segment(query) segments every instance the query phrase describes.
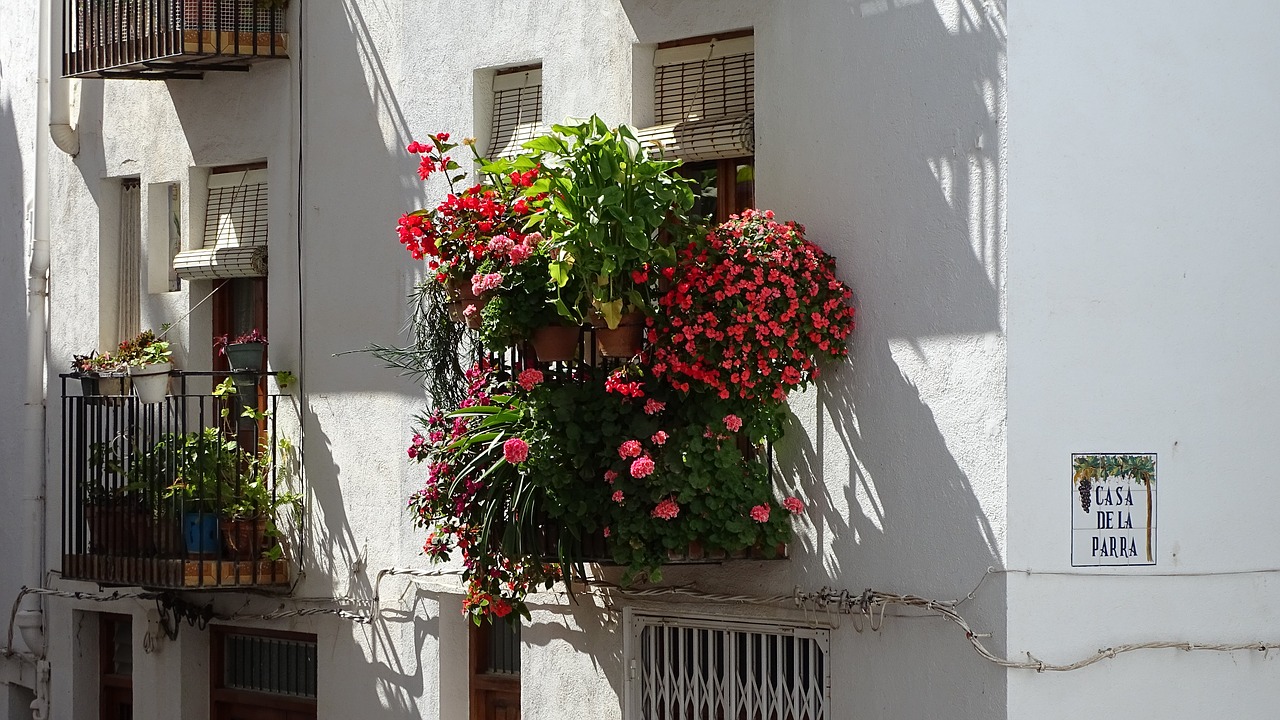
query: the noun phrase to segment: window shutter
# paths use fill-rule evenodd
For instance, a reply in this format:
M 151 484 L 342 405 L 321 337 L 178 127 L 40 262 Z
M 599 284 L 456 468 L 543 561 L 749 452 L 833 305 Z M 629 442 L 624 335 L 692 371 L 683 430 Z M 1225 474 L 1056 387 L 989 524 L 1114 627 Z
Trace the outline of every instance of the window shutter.
M 540 133 L 542 125 L 542 69 L 538 67 L 512 72 L 504 72 L 495 76 L 493 85 L 494 95 L 490 144 L 488 158 L 493 159 L 514 157 L 522 152 L 521 145 Z
M 749 114 L 754 112 L 754 48 L 752 36 L 715 42 L 661 49 L 655 52 L 655 112 L 657 124 L 661 124 Z
M 655 52 L 655 115 L 658 125 L 639 131 L 640 139 L 666 156 L 693 161 L 727 159 L 752 155 L 754 151 L 754 43 L 753 37 L 740 37 L 724 40 L 660 49 Z
M 268 197 L 266 168 L 210 174 L 202 247 L 179 253 L 174 259 L 174 268 L 178 275 L 187 279 L 217 279 L 241 277 L 257 277 L 266 275 Z
M 117 336 L 122 341 L 132 338 L 140 332 L 141 244 L 141 187 L 138 179 L 126 179 L 121 184 L 121 196 L 118 259 L 119 266 L 117 297 Z

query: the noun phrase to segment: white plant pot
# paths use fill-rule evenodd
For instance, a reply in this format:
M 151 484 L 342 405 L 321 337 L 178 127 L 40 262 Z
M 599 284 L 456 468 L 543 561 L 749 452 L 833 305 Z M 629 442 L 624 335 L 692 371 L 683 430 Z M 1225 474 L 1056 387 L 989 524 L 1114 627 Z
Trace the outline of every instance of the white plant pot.
M 171 363 L 163 363 L 129 368 L 129 374 L 135 391 L 140 401 L 146 404 L 159 403 L 164 401 L 168 394 L 169 376 L 173 367 Z

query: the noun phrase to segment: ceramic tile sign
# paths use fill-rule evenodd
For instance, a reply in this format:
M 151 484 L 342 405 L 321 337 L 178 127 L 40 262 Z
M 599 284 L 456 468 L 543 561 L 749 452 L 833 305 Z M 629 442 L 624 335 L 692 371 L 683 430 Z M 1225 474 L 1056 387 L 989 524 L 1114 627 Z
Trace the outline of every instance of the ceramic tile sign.
M 1156 454 L 1072 454 L 1072 567 L 1107 566 L 1147 566 L 1156 564 Z

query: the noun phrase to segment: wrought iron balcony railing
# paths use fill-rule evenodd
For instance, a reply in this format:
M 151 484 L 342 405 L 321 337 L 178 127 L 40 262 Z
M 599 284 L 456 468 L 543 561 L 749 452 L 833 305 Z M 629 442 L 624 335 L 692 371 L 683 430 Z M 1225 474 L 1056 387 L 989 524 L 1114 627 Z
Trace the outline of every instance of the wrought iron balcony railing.
M 130 393 L 126 379 L 103 378 L 83 382 L 72 375 L 62 375 L 63 577 L 103 584 L 185 589 L 217 589 L 289 585 L 291 564 L 302 548 L 294 539 L 303 518 L 300 481 L 295 478 L 292 445 L 276 430 L 279 411 L 292 409 L 279 395 L 266 393 L 262 375 L 236 372 L 234 386 L 211 373 L 174 372 L 170 392 L 162 402 L 146 403 Z
M 282 10 L 264 6 L 261 0 L 63 0 L 63 73 L 64 77 L 168 79 L 200 78 L 204 72 L 218 70 L 247 71 L 252 63 L 263 59 L 287 57 L 287 43 Z

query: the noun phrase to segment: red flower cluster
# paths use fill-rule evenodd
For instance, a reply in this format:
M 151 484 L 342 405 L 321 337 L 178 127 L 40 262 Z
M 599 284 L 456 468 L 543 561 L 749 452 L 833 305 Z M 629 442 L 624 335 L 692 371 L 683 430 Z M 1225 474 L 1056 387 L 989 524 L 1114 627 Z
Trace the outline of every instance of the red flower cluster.
M 444 283 L 451 279 L 469 281 L 480 264 L 490 255 L 499 255 L 514 264 L 526 259 L 541 237 L 534 232 L 528 236 L 523 232 L 543 196 L 525 197 L 525 190 L 536 182 L 540 171 L 536 168 L 503 176 L 491 176 L 483 183 L 459 190 L 453 186 L 464 175 L 452 173 L 460 166 L 445 153 L 458 146 L 448 142 L 449 133 L 440 133 L 431 137 L 435 145 L 412 142 L 406 148 L 410 154 L 420 155 L 418 175 L 424 181 L 437 172 L 444 173 L 451 191 L 434 209 L 423 209 L 401 215 L 397 230 L 400 242 L 415 260 L 428 259 L 427 266 L 437 282 Z M 506 239 L 494 245 L 491 240 L 500 237 Z
M 659 301 L 661 312 L 649 322 L 653 374 L 665 377 L 675 388 L 687 391 L 696 386 L 712 389 L 724 400 L 734 396 L 746 400 L 783 401 L 788 391 L 802 387 L 819 376 L 818 359 L 846 357 L 845 341 L 854 327 L 851 291 L 835 275 L 835 260 L 804 238 L 801 225 L 774 222 L 772 212 L 749 210 L 718 227 L 701 243 L 692 243 L 681 251 L 669 290 Z
M 605 391 L 615 393 L 628 398 L 639 398 L 644 397 L 643 382 L 638 380 L 626 382 L 627 370 L 625 367 L 616 370 L 607 377 L 605 383 Z

